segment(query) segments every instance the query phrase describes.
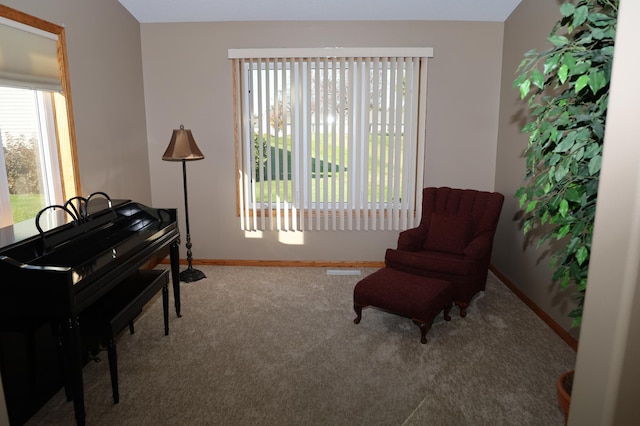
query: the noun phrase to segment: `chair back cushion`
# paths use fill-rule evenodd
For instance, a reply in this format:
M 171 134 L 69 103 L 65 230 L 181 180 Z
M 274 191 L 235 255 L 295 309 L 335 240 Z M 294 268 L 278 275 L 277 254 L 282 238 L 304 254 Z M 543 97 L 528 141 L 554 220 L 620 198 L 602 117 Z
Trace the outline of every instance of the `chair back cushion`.
M 429 187 L 423 189 L 422 212 L 420 227 L 428 231 L 425 243 L 425 249 L 461 254 L 467 244 L 478 235 L 487 232 L 493 235 L 496 230 L 504 198 L 501 193 L 474 190 L 470 189 L 460 189 L 445 187 Z
M 463 254 L 465 248 L 471 240 L 474 232 L 474 224 L 472 218 L 466 215 L 452 214 L 437 211 L 432 213 L 423 249 L 440 251 L 458 254 Z

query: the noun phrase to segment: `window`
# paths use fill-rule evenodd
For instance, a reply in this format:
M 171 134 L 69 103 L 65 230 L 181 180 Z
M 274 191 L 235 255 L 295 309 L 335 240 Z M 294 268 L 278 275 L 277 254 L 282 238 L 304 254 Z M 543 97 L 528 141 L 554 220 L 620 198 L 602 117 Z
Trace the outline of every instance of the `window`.
M 231 49 L 228 56 L 234 60 L 234 81 L 236 116 L 238 182 L 238 206 L 242 229 L 247 230 L 396 230 L 410 228 L 419 221 L 417 204 L 423 184 L 426 105 L 426 59 L 433 55 L 429 48 L 357 49 Z
M 46 205 L 59 204 L 80 193 L 74 137 L 63 28 L 0 4 L 0 109 L 0 144 L 2 151 L 0 158 L 0 227 L 32 218 Z
M 57 94 L 50 92 L 0 86 L 0 139 L 3 149 L 3 157 L 0 161 L 0 173 L 6 181 L 1 190 L 8 191 L 3 198 L 8 199 L 12 209 L 12 222 L 19 222 L 34 217 L 39 210 L 49 205 L 63 202 L 55 129 L 53 121 L 53 98 Z

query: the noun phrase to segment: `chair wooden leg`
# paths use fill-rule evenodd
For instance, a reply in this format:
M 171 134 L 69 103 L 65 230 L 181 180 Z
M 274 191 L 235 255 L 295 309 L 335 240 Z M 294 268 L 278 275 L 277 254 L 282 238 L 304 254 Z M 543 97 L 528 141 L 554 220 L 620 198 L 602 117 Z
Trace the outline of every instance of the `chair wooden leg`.
M 446 322 L 451 320 L 451 316 L 449 314 L 453 306 L 453 303 L 449 303 L 444 309 L 443 312 L 443 316 Z
M 356 324 L 359 324 L 361 320 L 363 306 L 358 304 L 354 304 L 354 309 L 357 315 L 358 316 L 354 319 L 354 323 Z
M 470 303 L 460 302 L 456 302 L 457 306 L 458 305 L 460 312 L 460 316 L 464 318 L 465 316 L 466 318 L 467 313 L 466 309 L 468 308 L 469 304 Z

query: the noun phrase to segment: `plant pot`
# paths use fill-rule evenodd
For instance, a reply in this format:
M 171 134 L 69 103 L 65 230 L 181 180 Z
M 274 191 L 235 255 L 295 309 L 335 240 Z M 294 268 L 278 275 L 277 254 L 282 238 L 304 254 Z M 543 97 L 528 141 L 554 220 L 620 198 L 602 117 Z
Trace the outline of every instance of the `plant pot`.
M 565 426 L 567 423 L 572 389 L 574 373 L 574 370 L 572 370 L 564 373 L 559 377 L 557 381 L 558 397 L 559 404 L 564 412 L 565 418 Z

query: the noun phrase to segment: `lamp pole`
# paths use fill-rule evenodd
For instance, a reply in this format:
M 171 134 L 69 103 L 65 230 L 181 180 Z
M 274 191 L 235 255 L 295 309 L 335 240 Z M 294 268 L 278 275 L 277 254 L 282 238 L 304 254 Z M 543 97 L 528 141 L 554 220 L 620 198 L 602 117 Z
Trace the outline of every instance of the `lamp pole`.
M 182 159 L 184 195 L 186 228 L 186 243 L 188 268 L 180 273 L 180 280 L 184 282 L 193 282 L 205 278 L 205 274 L 199 270 L 192 268 L 192 253 L 191 248 L 192 246 L 190 233 L 188 202 L 187 177 L 186 170 L 186 160 Z

